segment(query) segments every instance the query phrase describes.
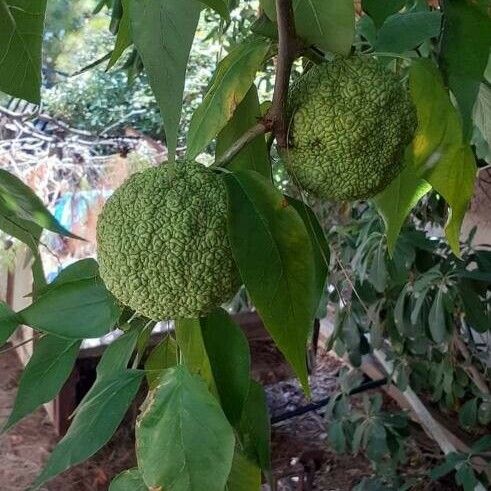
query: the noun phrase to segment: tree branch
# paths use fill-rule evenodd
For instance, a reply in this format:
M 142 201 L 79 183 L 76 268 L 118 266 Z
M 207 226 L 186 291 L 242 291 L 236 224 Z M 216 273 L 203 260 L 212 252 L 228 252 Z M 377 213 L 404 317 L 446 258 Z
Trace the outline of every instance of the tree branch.
M 293 62 L 298 54 L 302 49 L 302 44 L 296 39 L 292 0 L 276 0 L 276 4 L 279 45 L 277 59 L 275 83 L 272 104 L 266 115 L 234 142 L 214 164 L 215 167 L 224 167 L 249 143 L 262 134 L 272 132 L 276 139 L 279 147 L 284 148 L 288 147 L 288 123 L 286 113 L 286 108 L 290 76 Z

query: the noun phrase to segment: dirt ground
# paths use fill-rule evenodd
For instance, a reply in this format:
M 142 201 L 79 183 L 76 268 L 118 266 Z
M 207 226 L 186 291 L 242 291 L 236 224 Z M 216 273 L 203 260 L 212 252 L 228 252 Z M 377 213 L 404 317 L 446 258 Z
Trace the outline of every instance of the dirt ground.
M 278 491 L 350 491 L 362 478 L 372 476 L 370 464 L 363 455 L 338 455 L 326 445 L 326 425 L 322 417 L 314 412 L 303 416 L 294 418 L 273 427 L 272 443 L 274 472 L 278 480 Z M 8 434 L 0 436 L 0 491 L 24 491 L 40 471 L 56 441 L 53 428 L 44 410 L 40 409 L 15 427 Z M 133 420 L 137 412 L 136 404 L 109 444 L 91 459 L 59 476 L 44 487 L 42 491 L 98 491 L 107 490 L 112 477 L 122 470 L 136 465 L 133 447 Z M 265 359 L 261 365 L 261 376 L 268 385 L 266 389 L 272 416 L 277 415 L 306 403 L 298 384 L 293 380 L 274 381 L 277 376 L 271 368 L 274 364 L 267 363 Z M 21 365 L 13 351 L 0 355 L 0 424 L 8 415 L 12 406 L 21 369 Z M 314 400 L 324 397 L 336 390 L 336 377 L 340 367 L 340 361 L 326 354 L 320 354 L 317 360 L 317 368 L 311 379 Z M 424 472 L 428 465 L 417 449 L 404 472 L 409 474 Z M 419 490 L 455 489 L 450 484 L 430 486 L 423 480 Z M 278 378 L 285 378 L 283 371 Z M 305 478 L 305 485 L 300 484 Z

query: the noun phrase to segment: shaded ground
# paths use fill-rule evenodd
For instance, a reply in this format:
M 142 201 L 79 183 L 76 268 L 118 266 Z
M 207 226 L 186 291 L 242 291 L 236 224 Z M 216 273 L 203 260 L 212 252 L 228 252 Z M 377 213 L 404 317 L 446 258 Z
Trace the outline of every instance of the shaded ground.
M 370 464 L 364 456 L 336 455 L 326 444 L 326 427 L 323 418 L 314 412 L 274 426 L 272 446 L 275 475 L 279 478 L 279 491 L 348 491 L 363 478 L 372 475 Z M 56 443 L 53 427 L 49 422 L 45 410 L 41 409 L 23 421 L 6 435 L 0 436 L 0 491 L 24 491 L 40 471 L 43 463 Z M 132 422 L 137 412 L 136 404 L 108 446 L 88 461 L 68 471 L 46 485 L 42 491 L 95 491 L 106 490 L 113 476 L 122 470 L 135 465 Z M 272 415 L 278 415 L 306 403 L 296 381 L 273 382 L 277 377 L 282 378 L 284 368 L 279 367 L 279 373 L 275 373 L 274 354 L 272 359 L 262 361 L 260 375 L 267 384 L 267 393 Z M 0 424 L 8 415 L 14 399 L 18 379 L 21 372 L 21 365 L 13 351 L 0 355 Z M 340 361 L 326 354 L 320 354 L 317 361 L 317 369 L 312 378 L 313 399 L 317 401 L 336 390 L 336 374 L 340 367 Z M 428 468 L 428 461 L 419 447 L 412 450 L 405 474 L 423 473 Z M 425 481 L 416 489 L 423 490 L 454 489 L 448 482 L 443 486 L 430 485 Z M 302 475 L 306 483 L 301 487 Z

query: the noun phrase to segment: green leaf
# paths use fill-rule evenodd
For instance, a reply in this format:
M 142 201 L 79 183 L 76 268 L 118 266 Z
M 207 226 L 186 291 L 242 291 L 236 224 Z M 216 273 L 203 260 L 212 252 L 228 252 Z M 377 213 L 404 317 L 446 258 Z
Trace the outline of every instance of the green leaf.
M 138 469 L 136 468 L 132 468 L 124 471 L 117 475 L 111 482 L 108 491 L 148 491 L 148 489 L 144 482 Z
M 242 329 L 234 323 L 228 314 L 223 309 L 219 309 L 201 319 L 202 335 L 222 408 L 230 423 L 235 426 L 239 423 L 244 405 L 248 395 L 250 382 L 250 368 L 251 364 L 248 341 Z
M 409 12 L 393 15 L 386 19 L 384 23 L 379 30 L 376 43 L 374 47 L 375 51 L 397 53 L 401 53 L 415 48 L 428 39 L 439 36 L 441 28 L 442 16 L 441 12 Z
M 256 86 L 253 84 L 242 101 L 238 106 L 229 122 L 217 136 L 216 151 L 216 157 L 217 159 L 241 136 L 259 120 L 261 114 Z M 260 135 L 242 149 L 227 167 L 232 170 L 253 170 L 261 174 L 267 178 L 271 178 L 271 166 L 265 138 L 264 135 Z
M 3 230 L 7 234 L 18 239 L 29 247 L 34 256 L 39 256 L 38 247 L 40 238 L 42 231 L 41 227 L 34 223 L 20 218 L 4 208 L 0 198 L 0 230 Z
M 122 10 L 123 8 L 122 16 L 120 20 L 116 38 L 115 45 L 113 50 L 106 70 L 110 70 L 120 58 L 126 49 L 132 44 L 131 27 L 130 23 L 129 6 L 129 0 L 122 0 Z
M 271 471 L 271 460 L 270 437 L 271 433 L 270 420 L 265 392 L 262 386 L 251 379 L 248 397 L 244 406 L 241 420 L 238 432 L 244 453 L 250 459 L 256 462 L 265 474 L 269 475 Z
M 405 6 L 406 0 L 362 0 L 362 5 L 363 9 L 373 20 L 377 28 L 381 27 L 387 17 L 401 10 Z
M 0 347 L 4 345 L 9 339 L 19 325 L 19 322 L 16 316 L 15 312 L 12 311 L 6 303 L 0 302 Z
M 235 440 L 233 431 L 217 401 L 208 391 L 204 382 L 181 365 L 164 372 L 156 389 L 150 392 L 136 425 L 137 455 L 140 470 L 147 486 L 151 488 L 161 488 L 167 491 L 223 491 L 231 469 Z
M 457 470 L 456 475 L 456 483 L 462 485 L 465 491 L 475 491 L 476 485 L 478 481 L 476 477 L 471 463 L 467 462 L 461 465 Z
M 382 217 L 385 225 L 388 251 L 392 255 L 395 249 L 397 239 L 401 229 L 406 219 L 410 212 L 423 196 L 432 188 L 427 182 L 419 178 L 415 169 L 410 162 L 406 164 L 403 170 L 383 191 L 373 198 L 378 210 Z
M 70 340 L 48 335 L 40 339 L 35 345 L 33 353 L 21 377 L 18 390 L 13 409 L 2 431 L 7 430 L 44 403 L 52 400 L 61 389 L 70 375 L 77 358 L 81 342 L 77 340 Z
M 0 90 L 12 95 L 36 104 L 40 102 L 42 46 L 46 0 L 39 0 L 35 2 L 31 0 L 0 0 Z
M 472 445 L 471 449 L 472 453 L 480 453 L 487 452 L 491 450 L 491 435 L 488 434 L 480 438 L 477 442 Z
M 167 335 L 150 353 L 145 363 L 145 367 L 149 388 L 152 389 L 156 388 L 162 372 L 162 370 L 175 366 L 178 362 L 177 355 L 177 343 L 171 336 Z
M 346 450 L 346 438 L 343 429 L 343 425 L 341 421 L 333 421 L 329 423 L 328 430 L 328 436 L 329 442 L 333 449 L 338 453 L 344 453 Z
M 468 280 L 461 280 L 460 285 L 460 293 L 462 300 L 467 321 L 470 326 L 477 331 L 483 333 L 491 330 L 491 318 L 486 309 L 486 303 L 480 299 L 477 293 L 472 289 L 472 283 Z
M 305 390 L 308 390 L 306 355 L 307 339 L 312 328 L 316 305 L 315 272 L 312 243 L 301 217 L 282 195 L 263 177 L 251 170 L 225 174 L 224 179 L 228 190 L 229 206 L 229 235 L 233 254 L 239 269 L 241 277 L 268 331 L 277 345 L 296 372 Z
M 0 169 L 0 213 L 5 219 L 14 218 L 18 218 L 35 224 L 50 231 L 74 238 L 79 238 L 72 234 L 63 227 L 57 221 L 46 208 L 42 202 L 30 188 L 14 175 L 4 170 Z
M 429 182 L 433 187 L 447 202 L 451 211 L 446 227 L 446 235 L 453 252 L 459 255 L 459 234 L 461 224 L 474 190 L 476 167 L 472 151 L 463 141 L 462 130 L 458 113 L 451 103 L 448 93 L 444 87 L 438 69 L 431 61 L 420 59 L 412 63 L 410 73 L 410 84 L 411 94 L 417 110 L 418 127 L 410 149 L 412 161 L 420 176 Z
M 203 4 L 204 4 L 217 12 L 226 21 L 230 19 L 230 13 L 229 4 L 228 0 L 201 0 Z
M 186 70 L 190 51 L 199 19 L 201 7 L 200 3 L 194 0 L 129 0 L 130 23 L 134 43 L 142 59 L 151 86 L 159 105 L 161 111 L 165 129 L 166 142 L 169 153 L 169 160 L 174 160 L 177 144 L 178 128 L 181 115 Z
M 234 113 L 237 107 L 247 94 L 253 83 L 257 72 L 262 65 L 271 46 L 271 41 L 264 38 L 253 38 L 234 47 L 226 57 L 219 63 L 211 84 L 201 104 L 194 113 L 190 123 L 188 136 L 187 159 L 194 159 L 213 138 L 223 129 Z
M 355 18 L 354 3 L 343 0 L 293 0 L 293 6 L 297 35 L 309 44 L 317 46 L 326 51 L 346 55 L 350 52 L 354 37 Z M 276 21 L 276 15 L 275 0 L 260 0 L 265 12 L 271 20 Z
M 302 201 L 296 199 L 291 197 L 287 197 L 288 201 L 295 209 L 303 221 L 311 240 L 313 250 L 315 265 L 315 277 L 316 293 L 313 299 L 314 312 L 317 312 L 321 299 L 323 298 L 330 260 L 330 250 L 323 230 L 313 210 Z
M 431 470 L 430 475 L 432 480 L 437 480 L 449 473 L 452 472 L 459 463 L 466 459 L 466 455 L 455 453 L 451 453 L 446 456 L 446 461 Z
M 252 462 L 246 457 L 236 448 L 233 459 L 231 471 L 224 491 L 260 491 L 261 487 L 261 470 Z
M 489 49 L 491 42 L 491 24 L 489 14 L 484 9 L 480 9 L 478 3 L 467 0 L 445 0 L 443 4 L 445 17 L 445 22 L 441 47 L 441 66 L 449 85 L 457 100 L 463 120 L 465 140 L 469 141 L 472 135 L 472 112 L 479 90 L 479 86 L 488 63 Z M 483 2 L 487 9 L 489 4 Z
M 446 319 L 443 301 L 443 293 L 441 289 L 439 289 L 436 294 L 429 312 L 428 319 L 428 323 L 431 335 L 433 339 L 436 343 L 442 343 L 447 336 L 447 332 Z
M 69 283 L 50 289 L 17 315 L 24 323 L 36 329 L 63 337 L 75 339 L 96 338 L 107 334 L 114 326 L 120 316 L 121 310 L 115 299 L 105 287 L 101 279 L 86 279 Z
M 121 422 L 136 394 L 144 375 L 144 371 L 129 370 L 118 373 L 111 377 L 105 377 L 98 379 L 77 409 L 74 419 L 67 433 L 54 449 L 44 469 L 34 483 L 33 488 L 37 489 L 47 481 L 72 466 L 86 460 L 107 443 Z
M 462 405 L 459 411 L 459 420 L 460 424 L 464 427 L 471 427 L 475 425 L 477 421 L 478 400 L 477 398 L 473 398 Z

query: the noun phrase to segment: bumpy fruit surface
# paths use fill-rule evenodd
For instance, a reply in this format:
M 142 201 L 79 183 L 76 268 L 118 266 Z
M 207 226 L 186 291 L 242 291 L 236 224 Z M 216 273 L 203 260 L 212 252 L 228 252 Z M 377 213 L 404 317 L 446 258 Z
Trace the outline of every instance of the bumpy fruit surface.
M 97 228 L 98 255 L 101 275 L 108 288 L 119 301 L 151 319 L 190 318 L 204 315 L 231 298 L 238 285 L 238 275 L 231 251 L 227 234 L 227 198 L 225 185 L 217 175 L 198 163 L 178 162 L 163 164 L 133 175 L 108 199 L 99 218 Z
M 415 111 L 406 88 L 397 77 L 372 58 L 354 56 L 349 58 L 337 58 L 332 62 L 319 65 L 306 72 L 293 86 L 289 98 L 289 115 L 290 119 L 289 140 L 290 147 L 282 152 L 287 169 L 292 178 L 304 189 L 321 198 L 336 200 L 352 200 L 372 197 L 386 187 L 395 176 L 402 170 L 404 149 L 411 140 L 416 126 Z

